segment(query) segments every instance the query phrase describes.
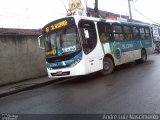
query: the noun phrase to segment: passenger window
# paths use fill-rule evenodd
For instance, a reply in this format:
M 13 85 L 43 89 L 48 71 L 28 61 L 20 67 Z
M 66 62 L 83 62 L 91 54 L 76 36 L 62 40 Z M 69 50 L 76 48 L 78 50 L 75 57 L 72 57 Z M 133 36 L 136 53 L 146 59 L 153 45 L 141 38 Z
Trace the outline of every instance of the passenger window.
M 97 38 L 95 26 L 94 22 L 82 20 L 79 22 L 80 35 L 81 35 L 83 49 L 85 54 L 89 54 L 96 46 L 97 42 Z M 87 37 L 86 37 L 85 33 L 86 35 L 86 30 L 87 32 Z
M 139 30 L 140 30 L 140 37 L 141 39 L 145 39 L 145 29 L 141 27 Z
M 100 41 L 103 43 L 105 43 L 109 41 L 111 37 L 111 28 L 110 24 L 101 22 L 100 22 L 98 23 L 97 24 L 98 30 Z
M 124 37 L 122 27 L 121 25 L 113 25 L 113 29 L 111 30 L 113 30 L 113 34 L 114 40 L 119 41 L 125 40 L 124 39 Z
M 131 40 L 133 36 L 132 37 L 132 32 L 131 27 L 127 26 L 122 27 L 124 28 L 124 33 L 126 41 L 127 40 Z
M 147 39 L 151 39 L 150 29 L 149 28 L 145 28 L 146 38 Z
M 140 38 L 139 31 L 138 27 L 132 27 L 133 35 L 133 39 L 139 39 Z

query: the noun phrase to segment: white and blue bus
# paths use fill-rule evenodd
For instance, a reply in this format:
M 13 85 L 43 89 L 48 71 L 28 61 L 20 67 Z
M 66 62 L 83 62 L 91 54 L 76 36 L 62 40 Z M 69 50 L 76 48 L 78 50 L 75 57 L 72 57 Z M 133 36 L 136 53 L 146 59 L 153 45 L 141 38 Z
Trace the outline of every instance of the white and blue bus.
M 39 44 L 41 48 L 44 41 L 44 45 L 46 58 L 46 62 L 48 74 L 49 77 L 64 77 L 73 76 L 84 75 L 95 72 L 100 71 L 100 73 L 104 75 L 111 74 L 116 66 L 119 65 L 136 60 L 144 63 L 147 59 L 147 55 L 154 53 L 153 52 L 153 43 L 151 31 L 151 26 L 148 24 L 137 23 L 131 22 L 126 22 L 114 21 L 98 18 L 94 18 L 82 16 L 71 16 L 60 19 L 56 20 L 46 25 L 42 29 L 42 35 L 39 39 Z

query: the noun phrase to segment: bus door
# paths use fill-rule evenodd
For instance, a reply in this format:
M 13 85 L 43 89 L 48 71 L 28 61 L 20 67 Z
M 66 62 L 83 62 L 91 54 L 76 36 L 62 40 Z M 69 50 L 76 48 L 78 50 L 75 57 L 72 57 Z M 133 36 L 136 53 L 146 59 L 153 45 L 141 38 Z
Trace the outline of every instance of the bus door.
M 97 36 L 96 32 L 95 23 L 91 21 L 83 20 L 82 19 L 79 23 L 80 35 L 82 42 L 82 46 L 84 54 L 85 64 L 86 72 L 89 73 L 97 71 L 101 69 L 100 66 L 100 60 L 102 63 L 102 61 L 101 57 L 103 56 L 103 52 L 100 45 L 99 47 L 98 45 Z

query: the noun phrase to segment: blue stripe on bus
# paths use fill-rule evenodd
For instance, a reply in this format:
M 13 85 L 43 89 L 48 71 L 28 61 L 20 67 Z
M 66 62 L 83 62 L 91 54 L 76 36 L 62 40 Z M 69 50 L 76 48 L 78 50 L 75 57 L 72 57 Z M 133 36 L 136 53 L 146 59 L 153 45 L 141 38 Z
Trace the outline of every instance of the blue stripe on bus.
M 72 64 L 76 61 L 82 57 L 82 51 L 75 56 L 69 60 L 59 62 L 49 63 L 46 65 L 50 68 L 55 68 L 68 66 Z
M 120 59 L 122 54 L 122 53 L 131 51 L 136 50 L 143 48 L 147 48 L 152 47 L 152 41 L 150 40 L 129 40 L 127 41 L 119 41 L 121 42 L 116 41 L 110 42 L 110 47 L 112 54 L 116 57 L 114 58 Z

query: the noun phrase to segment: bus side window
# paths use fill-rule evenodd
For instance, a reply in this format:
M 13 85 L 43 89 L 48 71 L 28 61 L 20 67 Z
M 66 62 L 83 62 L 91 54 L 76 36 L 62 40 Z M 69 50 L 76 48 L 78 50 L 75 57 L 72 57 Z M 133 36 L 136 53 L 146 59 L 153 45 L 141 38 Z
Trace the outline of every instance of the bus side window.
M 139 31 L 138 27 L 132 27 L 133 35 L 133 39 L 139 39 L 140 38 Z
M 130 26 L 123 25 L 125 26 L 123 26 L 125 38 L 127 40 L 131 40 L 132 38 L 132 31 Z
M 120 41 L 124 40 L 124 36 L 122 28 L 122 26 L 117 24 L 113 24 L 112 27 L 113 27 L 112 31 L 113 29 L 113 34 L 114 40 L 119 41 Z
M 145 29 L 142 27 L 141 26 L 139 30 L 140 32 L 140 37 L 143 41 L 145 38 Z
M 158 34 L 160 37 L 160 27 L 158 27 Z
M 111 37 L 111 28 L 110 24 L 101 22 L 98 22 L 97 24 L 99 36 L 101 42 L 104 43 L 109 42 L 109 41 Z
M 150 29 L 149 28 L 145 28 L 145 32 L 146 34 L 145 35 L 146 39 L 151 39 Z
M 85 54 L 87 54 L 91 52 L 96 46 L 97 42 L 97 38 L 95 26 L 94 22 L 82 20 L 79 22 L 80 34 L 81 36 L 83 49 Z

